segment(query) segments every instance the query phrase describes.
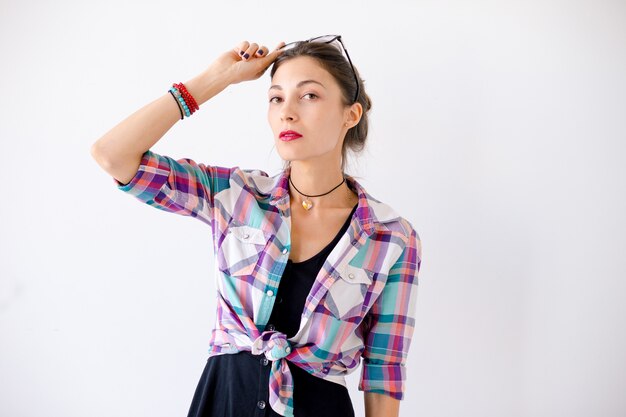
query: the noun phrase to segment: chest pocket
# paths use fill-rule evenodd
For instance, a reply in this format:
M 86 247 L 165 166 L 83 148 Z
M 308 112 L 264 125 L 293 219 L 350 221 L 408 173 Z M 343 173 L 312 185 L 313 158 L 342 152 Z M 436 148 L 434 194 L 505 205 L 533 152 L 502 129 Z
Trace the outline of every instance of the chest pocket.
M 270 236 L 260 229 L 248 225 L 238 224 L 234 224 L 229 227 L 227 235 L 223 240 L 218 250 L 217 257 L 217 263 L 220 270 L 229 275 L 234 276 L 251 275 L 254 269 L 257 264 Z
M 324 305 L 332 314 L 336 319 L 345 320 L 360 316 L 364 302 L 365 296 L 372 281 L 372 271 L 346 264 L 336 281 L 330 286 L 325 297 Z

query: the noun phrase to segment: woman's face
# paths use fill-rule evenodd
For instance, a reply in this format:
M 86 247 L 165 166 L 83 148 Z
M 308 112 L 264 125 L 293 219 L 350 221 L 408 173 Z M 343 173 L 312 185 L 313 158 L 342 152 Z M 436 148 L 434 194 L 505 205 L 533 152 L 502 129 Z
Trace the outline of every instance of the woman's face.
M 341 100 L 341 94 L 339 86 L 331 75 L 319 65 L 315 59 L 305 56 L 299 56 L 283 63 L 274 74 L 268 94 L 268 120 L 272 129 L 277 150 L 282 160 L 308 160 L 313 162 L 334 163 L 341 160 L 341 148 L 346 132 L 353 125 L 345 126 L 345 122 L 350 122 L 349 113 L 350 107 L 344 107 Z M 303 136 L 286 142 L 280 138 L 280 133 L 286 130 L 293 130 Z M 310 79 L 314 82 L 304 82 Z

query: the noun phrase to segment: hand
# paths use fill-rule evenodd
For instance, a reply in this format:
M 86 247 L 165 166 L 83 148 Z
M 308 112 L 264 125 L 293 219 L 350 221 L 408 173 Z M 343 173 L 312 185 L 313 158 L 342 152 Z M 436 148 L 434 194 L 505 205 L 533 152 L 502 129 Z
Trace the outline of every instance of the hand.
M 263 44 L 260 48 L 257 43 L 250 43 L 244 40 L 236 47 L 222 54 L 213 62 L 209 68 L 219 73 L 226 73 L 232 85 L 244 81 L 257 79 L 262 76 L 267 69 L 283 50 L 279 49 L 286 44 L 281 41 L 274 50 L 270 52 Z M 240 54 L 240 50 L 245 54 Z M 248 54 L 247 59 L 244 55 Z

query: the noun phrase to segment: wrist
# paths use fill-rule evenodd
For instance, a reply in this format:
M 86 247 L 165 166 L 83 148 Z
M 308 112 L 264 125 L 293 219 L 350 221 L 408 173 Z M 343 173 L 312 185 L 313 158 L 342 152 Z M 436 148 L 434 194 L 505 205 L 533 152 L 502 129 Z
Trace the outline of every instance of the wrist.
M 221 72 L 216 72 L 209 68 L 200 74 L 184 83 L 185 86 L 189 92 L 200 106 L 214 96 L 225 89 L 229 85 L 231 84 L 231 78 L 227 73 Z

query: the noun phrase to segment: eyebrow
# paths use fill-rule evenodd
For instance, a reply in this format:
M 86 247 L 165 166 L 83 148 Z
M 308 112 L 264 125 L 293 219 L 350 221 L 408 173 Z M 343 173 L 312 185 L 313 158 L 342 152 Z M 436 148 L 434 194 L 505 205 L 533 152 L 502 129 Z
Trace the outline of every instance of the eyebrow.
M 326 87 L 321 83 L 315 80 L 309 79 L 308 80 L 304 80 L 299 82 L 296 87 L 299 88 L 303 85 L 309 83 L 314 83 L 318 84 L 324 88 Z M 272 85 L 269 89 L 268 91 L 272 89 L 275 89 L 282 90 L 282 87 L 279 85 Z

